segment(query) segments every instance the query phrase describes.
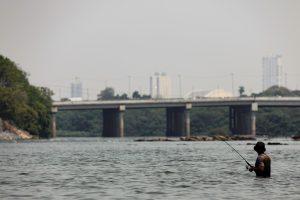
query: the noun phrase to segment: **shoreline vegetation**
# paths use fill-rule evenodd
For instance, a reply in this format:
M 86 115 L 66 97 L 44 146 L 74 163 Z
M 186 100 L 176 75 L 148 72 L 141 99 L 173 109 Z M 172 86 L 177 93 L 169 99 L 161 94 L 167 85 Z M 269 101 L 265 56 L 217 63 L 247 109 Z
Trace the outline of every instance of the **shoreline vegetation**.
M 23 130 L 34 138 L 49 138 L 51 131 L 51 113 L 52 101 L 51 97 L 54 93 L 48 88 L 31 85 L 28 80 L 28 74 L 20 69 L 15 63 L 8 58 L 0 55 L 0 117 L 3 121 L 7 121 L 19 131 L 0 131 L 3 138 L 23 138 L 14 133 Z M 260 108 L 256 115 L 257 123 L 257 136 L 267 135 L 270 137 L 296 137 L 300 135 L 300 108 Z M 215 135 L 225 135 L 229 133 L 228 108 L 224 107 L 210 108 L 204 107 L 202 108 L 193 108 L 190 113 L 191 123 L 191 134 L 194 136 L 187 138 L 182 138 L 183 141 L 205 141 L 214 140 Z M 57 113 L 57 127 L 58 137 L 101 137 L 103 114 L 101 110 L 85 110 L 81 111 L 62 111 Z M 141 110 L 127 110 L 125 117 L 126 124 L 125 129 L 126 137 L 162 137 L 165 130 L 166 118 L 164 109 L 145 109 Z M 131 97 L 126 94 L 117 95 L 112 87 L 107 87 L 98 94 L 98 101 L 117 99 L 149 99 L 151 96 L 134 91 Z M 263 97 L 261 96 L 293 97 L 300 96 L 300 90 L 296 90 L 292 91 L 286 88 L 277 86 L 273 86 L 268 89 L 260 93 L 254 93 L 249 96 Z M 243 92 L 243 86 L 240 86 L 240 97 L 247 97 Z M 232 140 L 237 139 L 241 140 L 244 138 L 235 138 L 231 136 Z
M 10 59 L 0 55 L 0 117 L 5 125 L 7 123 L 7 129 L 10 129 L 11 135 L 6 131 L 6 137 L 13 136 L 12 134 L 19 134 L 17 138 L 27 137 L 27 133 L 36 138 L 48 138 L 50 134 L 51 128 L 50 130 L 51 113 L 52 101 L 51 97 L 53 93 L 51 90 L 45 87 L 38 87 L 30 84 L 28 78 L 28 74 L 22 70 L 12 61 Z
M 256 130 L 257 136 L 262 136 L 267 135 L 270 137 L 289 137 L 300 134 L 300 108 L 290 108 L 292 107 L 282 108 L 260 107 L 256 115 Z M 68 111 L 62 111 L 57 113 L 57 135 L 66 137 L 79 136 L 81 133 L 86 136 L 97 137 L 102 135 L 103 125 L 103 112 L 100 110 L 70 110 Z M 147 109 L 127 109 L 123 118 L 126 123 L 124 132 L 127 137 L 164 137 L 166 121 L 166 111 L 162 108 L 151 108 Z M 217 135 L 230 134 L 229 125 L 229 111 L 228 107 L 193 107 L 190 112 L 190 129 L 191 135 L 196 136 L 206 135 L 210 137 Z M 256 97 L 300 97 L 300 91 L 296 90 L 292 91 L 286 88 L 277 86 L 274 86 L 260 93 L 254 93 L 249 96 Z M 115 94 L 114 88 L 108 87 L 101 91 L 98 97 L 99 101 L 128 99 L 140 99 L 151 98 L 144 94 L 140 94 L 135 90 L 131 98 L 125 94 Z M 240 92 L 240 98 L 249 97 Z

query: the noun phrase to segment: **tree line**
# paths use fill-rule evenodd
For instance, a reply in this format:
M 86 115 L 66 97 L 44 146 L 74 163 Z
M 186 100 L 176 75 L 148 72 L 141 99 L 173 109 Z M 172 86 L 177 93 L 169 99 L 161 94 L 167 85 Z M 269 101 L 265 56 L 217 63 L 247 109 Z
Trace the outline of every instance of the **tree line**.
M 288 136 L 298 134 L 300 133 L 300 108 L 260 108 L 257 114 L 257 135 L 282 136 Z M 101 136 L 102 128 L 102 110 L 92 110 L 90 111 L 69 111 L 59 112 L 57 115 L 57 119 L 58 135 L 65 136 L 78 136 L 82 135 L 87 136 Z M 166 128 L 166 109 L 158 108 L 156 109 L 138 109 L 126 110 L 125 115 L 125 136 L 164 136 Z M 192 108 L 190 113 L 191 125 L 191 135 L 205 135 L 226 134 L 230 134 L 229 125 L 229 111 L 228 107 L 206 107 L 200 108 Z M 252 96 L 300 96 L 300 91 L 291 91 L 283 87 L 274 86 L 263 92 L 249 95 Z M 98 100 L 128 99 L 128 96 L 124 94 L 122 95 L 115 94 L 114 89 L 110 87 L 101 91 L 98 96 Z M 134 92 L 131 98 L 140 99 L 151 98 L 150 96 L 144 95 Z M 241 97 L 247 97 L 242 92 Z
M 50 126 L 52 101 L 51 97 L 53 94 L 51 90 L 45 87 L 37 87 L 29 83 L 28 78 L 28 74 L 20 69 L 14 62 L 0 54 L 0 118 L 10 121 L 18 127 L 38 137 L 48 137 L 50 133 Z M 300 134 L 300 108 L 260 108 L 257 114 L 257 135 L 286 136 Z M 92 110 L 90 111 L 62 111 L 57 113 L 57 122 L 58 136 L 101 136 L 102 128 L 102 110 Z M 128 136 L 161 136 L 165 135 L 166 119 L 166 113 L 165 109 L 134 109 L 125 111 L 125 134 Z M 211 135 L 223 133 L 229 133 L 228 108 L 224 107 L 213 108 L 195 108 L 191 109 L 191 135 Z M 150 99 L 151 96 L 134 91 L 130 98 L 126 94 L 118 95 L 111 86 L 101 91 L 98 96 L 98 100 L 145 99 Z M 249 96 L 274 96 L 291 97 L 300 96 L 300 90 L 291 91 L 283 87 L 274 86 L 261 93 L 253 94 Z M 246 97 L 244 87 L 240 86 L 239 91 L 241 97 Z
M 50 132 L 50 113 L 52 104 L 51 95 L 53 94 L 48 88 L 44 87 L 37 87 L 30 84 L 28 80 L 28 74 L 20 69 L 15 63 L 8 58 L 0 55 L 0 118 L 9 121 L 19 128 L 28 131 L 29 133 L 38 137 L 48 137 Z
M 131 97 L 130 97 L 125 93 L 121 94 L 123 95 L 115 94 L 115 93 L 114 89 L 111 87 L 106 87 L 105 89 L 100 92 L 97 96 L 97 100 L 120 100 L 137 99 L 151 99 L 151 95 L 141 94 L 137 91 L 135 91 L 133 92 Z
M 260 108 L 257 114 L 257 133 L 260 135 L 283 136 L 300 135 L 300 108 Z M 273 86 L 266 90 L 261 93 L 253 94 L 250 96 L 265 97 L 300 97 L 300 91 L 296 90 L 292 91 L 284 87 L 277 86 Z

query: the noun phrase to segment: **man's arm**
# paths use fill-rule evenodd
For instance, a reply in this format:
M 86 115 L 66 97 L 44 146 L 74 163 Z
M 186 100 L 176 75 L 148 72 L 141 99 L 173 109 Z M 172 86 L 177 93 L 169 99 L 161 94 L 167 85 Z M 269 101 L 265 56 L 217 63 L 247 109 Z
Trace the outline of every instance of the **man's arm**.
M 250 172 L 255 171 L 255 172 L 259 171 L 263 171 L 264 170 L 264 166 L 260 166 L 256 167 L 250 167 L 249 170 Z
M 250 172 L 255 171 L 256 172 L 260 171 L 264 171 L 264 163 L 261 157 L 258 157 L 258 166 L 257 167 L 253 167 L 253 166 L 249 168 L 249 170 Z

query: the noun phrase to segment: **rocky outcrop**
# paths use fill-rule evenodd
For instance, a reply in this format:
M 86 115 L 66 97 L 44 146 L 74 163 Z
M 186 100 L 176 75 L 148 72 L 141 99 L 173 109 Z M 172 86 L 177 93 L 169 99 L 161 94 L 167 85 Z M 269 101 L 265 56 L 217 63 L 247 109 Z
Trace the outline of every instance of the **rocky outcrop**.
M 180 140 L 183 141 L 212 141 L 212 137 L 204 136 L 191 136 L 189 137 L 181 137 Z
M 169 141 L 178 141 L 178 140 L 166 138 L 143 138 L 141 139 L 137 139 L 133 141 L 138 142 L 151 142 L 164 141 L 162 142 Z
M 233 140 L 239 140 L 237 141 L 244 140 L 256 140 L 256 137 L 249 135 L 250 136 L 244 135 L 231 135 L 233 136 L 224 135 L 226 136 L 222 135 L 216 135 L 218 136 L 214 136 L 213 139 L 216 140 L 224 141 Z
M 206 136 L 200 136 L 182 137 L 179 139 L 182 141 L 221 141 L 238 140 L 256 140 L 256 138 L 252 136 L 239 136 L 235 135 L 231 136 L 227 135 L 216 135 L 212 137 Z
M 196 136 L 184 137 L 180 137 L 179 140 L 175 138 L 170 139 L 168 138 L 147 138 L 137 139 L 133 141 L 140 142 L 146 142 L 167 141 L 220 141 L 239 140 L 256 140 L 256 138 L 252 136 L 238 136 L 220 135 L 216 135 L 212 137 L 208 136 Z
M 7 121 L 3 120 L 0 119 L 0 140 L 8 140 L 25 139 L 32 139 L 32 135 L 31 135 L 27 132 L 23 130 L 19 129 L 16 127 L 11 123 Z

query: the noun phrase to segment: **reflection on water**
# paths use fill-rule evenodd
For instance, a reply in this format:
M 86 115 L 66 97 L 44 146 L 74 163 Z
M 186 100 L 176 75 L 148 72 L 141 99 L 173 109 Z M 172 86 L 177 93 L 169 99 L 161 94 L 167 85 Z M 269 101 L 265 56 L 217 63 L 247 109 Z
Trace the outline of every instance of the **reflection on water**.
M 245 162 L 226 145 L 220 142 L 133 142 L 133 139 L 74 138 L 58 139 L 15 143 L 0 143 L 0 199 L 257 199 L 300 199 L 300 142 L 286 141 L 289 145 L 273 146 L 267 146 L 267 151 L 272 159 L 272 177 L 266 179 L 256 178 L 254 174 L 245 170 Z M 254 163 L 256 156 L 251 147 L 244 142 L 231 142 L 248 160 Z

